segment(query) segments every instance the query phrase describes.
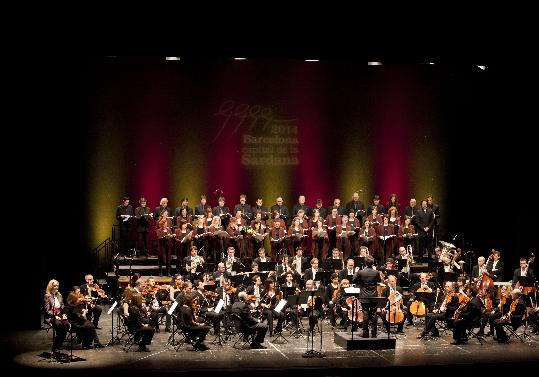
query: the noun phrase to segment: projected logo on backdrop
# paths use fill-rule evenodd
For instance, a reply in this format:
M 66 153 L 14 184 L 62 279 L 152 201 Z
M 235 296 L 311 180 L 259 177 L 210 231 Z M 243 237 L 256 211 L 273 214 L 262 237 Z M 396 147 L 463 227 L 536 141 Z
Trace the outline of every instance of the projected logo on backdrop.
M 214 143 L 221 138 L 225 141 L 229 141 L 237 137 L 241 139 L 242 157 L 242 165 L 247 166 L 282 166 L 299 164 L 299 141 L 297 119 L 284 119 L 274 114 L 271 108 L 258 105 L 240 104 L 231 99 L 222 103 L 216 115 L 222 119 L 222 123 L 219 128 L 217 133 L 213 140 Z

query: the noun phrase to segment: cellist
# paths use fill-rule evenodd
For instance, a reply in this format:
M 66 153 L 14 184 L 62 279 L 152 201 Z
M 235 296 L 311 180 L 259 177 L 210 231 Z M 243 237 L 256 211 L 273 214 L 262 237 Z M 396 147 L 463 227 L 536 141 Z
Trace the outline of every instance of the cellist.
M 397 324 L 397 333 L 403 333 L 403 328 L 405 316 L 403 308 L 403 291 L 401 287 L 397 285 L 397 278 L 393 275 L 389 275 L 387 278 L 387 285 L 383 294 L 383 295 L 388 301 L 386 307 L 380 311 L 380 314 L 385 328 L 388 333 L 390 332 L 390 326 L 393 324 Z

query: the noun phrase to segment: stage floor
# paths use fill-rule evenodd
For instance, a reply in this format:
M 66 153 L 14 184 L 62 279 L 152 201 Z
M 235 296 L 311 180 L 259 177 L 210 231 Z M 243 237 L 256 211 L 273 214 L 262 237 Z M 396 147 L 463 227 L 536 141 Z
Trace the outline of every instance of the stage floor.
M 209 334 L 205 343 L 212 349 L 204 352 L 195 352 L 190 345 L 183 345 L 177 353 L 172 346 L 166 345 L 170 333 L 164 333 L 164 325 L 159 333 L 155 334 L 153 341 L 149 348 L 151 352 L 136 352 L 136 345 L 127 354 L 119 344 L 101 349 L 82 350 L 75 346 L 73 352 L 76 360 L 68 363 L 47 360 L 52 334 L 44 330 L 9 332 L 3 339 L 4 357 L 8 357 L 12 367 L 29 372 L 50 373 L 92 373 L 99 372 L 136 374 L 150 372 L 161 372 L 218 371 L 238 374 L 255 372 L 265 374 L 281 370 L 308 369 L 317 375 L 345 375 L 353 373 L 354 368 L 403 367 L 423 367 L 444 366 L 475 369 L 479 366 L 495 371 L 504 366 L 521 367 L 539 362 L 539 335 L 533 335 L 523 343 L 512 338 L 508 344 L 499 344 L 490 337 L 481 345 L 475 338 L 463 345 L 451 345 L 451 332 L 433 340 L 416 339 L 422 329 L 422 322 L 405 329 L 405 335 L 398 335 L 395 349 L 383 350 L 361 350 L 347 351 L 334 343 L 334 331 L 325 320 L 321 325 L 323 330 L 322 347 L 320 349 L 320 334 L 315 334 L 314 349 L 324 353 L 325 357 L 304 358 L 307 347 L 307 338 L 290 336 L 290 331 L 283 332 L 289 343 L 273 343 L 268 333 L 264 344 L 267 350 L 233 349 L 234 339 L 221 346 L 211 343 L 215 336 Z M 105 345 L 110 339 L 111 317 L 104 311 L 98 332 L 101 342 Z M 379 333 L 377 337 L 387 337 L 386 333 Z M 61 350 L 68 355 L 69 351 Z

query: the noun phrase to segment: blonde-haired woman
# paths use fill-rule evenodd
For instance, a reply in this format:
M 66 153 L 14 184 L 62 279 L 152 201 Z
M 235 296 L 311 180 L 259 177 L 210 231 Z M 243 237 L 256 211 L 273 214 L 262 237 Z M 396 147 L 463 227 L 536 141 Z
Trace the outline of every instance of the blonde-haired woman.
M 53 341 L 53 352 L 61 348 L 61 346 L 66 336 L 70 326 L 64 309 L 63 297 L 59 291 L 59 282 L 53 278 L 47 285 L 44 297 L 43 305 L 44 321 L 52 326 L 55 333 Z

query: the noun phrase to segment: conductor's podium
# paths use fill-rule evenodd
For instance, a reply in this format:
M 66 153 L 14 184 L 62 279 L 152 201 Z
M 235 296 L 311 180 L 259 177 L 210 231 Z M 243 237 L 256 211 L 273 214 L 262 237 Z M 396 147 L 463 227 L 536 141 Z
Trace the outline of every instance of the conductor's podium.
M 361 331 L 358 333 L 354 333 L 353 340 L 351 332 L 334 332 L 334 343 L 348 350 L 362 350 L 385 349 L 395 349 L 396 343 L 396 338 L 388 338 L 381 335 L 376 338 L 362 338 L 361 335 Z

